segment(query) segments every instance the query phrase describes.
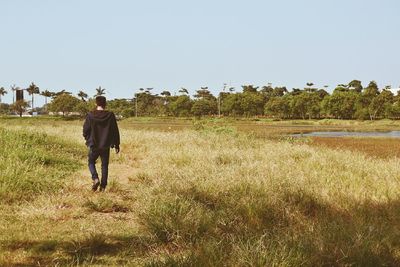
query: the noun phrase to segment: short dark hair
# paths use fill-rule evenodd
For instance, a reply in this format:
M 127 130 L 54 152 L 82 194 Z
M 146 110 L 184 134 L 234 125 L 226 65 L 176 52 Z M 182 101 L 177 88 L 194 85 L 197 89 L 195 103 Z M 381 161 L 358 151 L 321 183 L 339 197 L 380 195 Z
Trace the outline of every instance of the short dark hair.
M 97 96 L 96 99 L 96 104 L 97 106 L 101 106 L 103 108 L 107 107 L 106 106 L 106 97 L 102 96 Z

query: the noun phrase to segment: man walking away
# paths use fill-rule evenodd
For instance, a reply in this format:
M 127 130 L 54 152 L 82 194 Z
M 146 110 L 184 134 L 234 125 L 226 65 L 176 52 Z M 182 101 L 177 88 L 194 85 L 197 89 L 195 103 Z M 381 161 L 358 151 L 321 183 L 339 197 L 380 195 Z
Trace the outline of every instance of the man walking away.
M 119 131 L 115 115 L 111 112 L 105 110 L 106 106 L 106 98 L 103 96 L 96 96 L 96 109 L 88 114 L 83 126 L 83 135 L 89 150 L 88 157 L 88 165 L 93 181 L 92 190 L 96 192 L 100 184 L 100 191 L 104 191 L 107 185 L 108 175 L 108 169 L 110 153 L 110 148 L 115 148 L 117 155 L 120 151 L 120 138 Z M 99 179 L 95 164 L 99 156 L 101 159 L 101 182 Z

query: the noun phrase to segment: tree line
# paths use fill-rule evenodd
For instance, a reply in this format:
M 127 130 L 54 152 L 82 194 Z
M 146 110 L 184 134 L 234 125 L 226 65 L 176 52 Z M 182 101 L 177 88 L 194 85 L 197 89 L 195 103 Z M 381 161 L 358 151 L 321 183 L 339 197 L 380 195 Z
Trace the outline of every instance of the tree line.
M 373 120 L 383 118 L 395 119 L 400 118 L 400 96 L 392 93 L 389 86 L 380 89 L 375 81 L 371 81 L 365 88 L 359 80 L 354 80 L 346 84 L 339 84 L 330 95 L 327 90 L 328 86 L 321 88 L 315 87 L 313 83 L 307 83 L 304 88 L 294 88 L 289 92 L 285 86 L 274 87 L 270 84 L 260 87 L 252 85 L 243 85 L 241 91 L 237 92 L 234 87 L 229 87 L 225 84 L 223 90 L 215 97 L 207 87 L 202 87 L 191 97 L 187 88 L 181 88 L 177 94 L 172 95 L 170 91 L 165 90 L 158 94 L 152 94 L 153 88 L 140 88 L 131 99 L 115 99 L 108 101 L 108 109 L 122 117 L 145 116 L 173 116 L 178 117 L 201 116 L 223 116 L 242 117 L 263 116 L 280 119 L 319 119 L 324 118 Z M 94 96 L 106 94 L 106 90 L 100 87 L 96 88 L 96 94 L 92 97 L 82 90 L 75 96 L 70 92 L 64 90 L 57 92 L 52 92 L 48 90 L 41 91 L 33 82 L 26 90 L 31 97 L 30 103 L 14 101 L 7 109 L 4 105 L 0 110 L 7 112 L 14 111 L 20 114 L 30 105 L 34 111 L 34 95 L 40 95 L 45 97 L 45 106 L 35 109 L 41 113 L 54 112 L 68 114 L 74 112 L 83 116 L 94 107 Z M 1 86 L 0 91 L 0 104 L 1 98 L 7 91 Z

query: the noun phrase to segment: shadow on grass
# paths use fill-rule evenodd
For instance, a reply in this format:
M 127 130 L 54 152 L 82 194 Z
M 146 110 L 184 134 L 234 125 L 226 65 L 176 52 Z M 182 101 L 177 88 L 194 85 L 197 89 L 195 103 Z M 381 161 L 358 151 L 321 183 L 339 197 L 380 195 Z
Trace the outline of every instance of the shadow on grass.
M 0 265 L 9 266 L 51 266 L 55 265 L 59 266 L 89 264 L 102 264 L 104 260 L 98 258 L 102 256 L 114 256 L 122 254 L 120 261 L 121 265 L 126 259 L 126 255 L 130 259 L 145 255 L 152 247 L 152 243 L 150 239 L 133 236 L 115 236 L 95 234 L 80 240 L 63 241 L 51 240 L 28 241 L 16 240 L 0 243 L 0 247 L 3 251 L 14 252 L 23 251 L 28 252 L 30 256 L 21 261 L 13 262 L 0 262 Z
M 215 266 L 222 262 L 226 265 L 249 266 L 301 266 L 400 266 L 400 200 L 383 203 L 366 202 L 360 203 L 353 201 L 350 208 L 345 210 L 324 201 L 304 191 L 288 191 L 272 199 L 266 193 L 250 186 L 246 189 L 233 190 L 223 195 L 213 194 L 194 187 L 181 191 L 178 198 L 159 200 L 147 211 L 142 214 L 143 223 L 151 234 L 155 235 L 159 242 L 177 244 L 181 247 L 189 247 L 188 254 L 169 254 L 162 258 L 152 260 L 152 266 Z
M 28 251 L 30 256 L 23 261 L 0 263 L 9 266 L 55 265 L 110 264 L 107 257 L 118 259 L 119 265 L 130 264 L 136 259 L 145 259 L 144 264 L 151 266 L 288 266 L 400 266 L 400 199 L 385 203 L 365 202 L 361 203 L 353 202 L 350 209 L 343 210 L 303 191 L 288 191 L 271 200 L 264 192 L 250 188 L 231 191 L 231 195 L 219 195 L 193 187 L 182 191 L 172 199 L 162 195 L 140 215 L 145 230 L 139 235 L 116 236 L 95 234 L 79 240 L 65 241 L 51 240 L 29 241 L 15 240 L 0 244 L 1 250 L 16 253 L 20 250 Z M 252 192 L 251 197 L 245 194 L 248 189 Z

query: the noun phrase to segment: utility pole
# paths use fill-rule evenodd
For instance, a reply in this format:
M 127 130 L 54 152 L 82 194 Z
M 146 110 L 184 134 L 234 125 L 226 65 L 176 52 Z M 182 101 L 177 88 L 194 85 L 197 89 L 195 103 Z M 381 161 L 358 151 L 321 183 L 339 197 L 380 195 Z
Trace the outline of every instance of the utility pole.
M 137 100 L 137 93 L 135 93 L 135 117 L 137 118 L 138 117 L 138 113 Z
M 220 91 L 218 98 L 218 116 L 220 119 L 221 115 L 221 93 Z M 223 92 L 225 92 L 225 90 L 227 86 L 227 85 L 225 82 L 223 85 Z

